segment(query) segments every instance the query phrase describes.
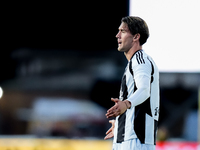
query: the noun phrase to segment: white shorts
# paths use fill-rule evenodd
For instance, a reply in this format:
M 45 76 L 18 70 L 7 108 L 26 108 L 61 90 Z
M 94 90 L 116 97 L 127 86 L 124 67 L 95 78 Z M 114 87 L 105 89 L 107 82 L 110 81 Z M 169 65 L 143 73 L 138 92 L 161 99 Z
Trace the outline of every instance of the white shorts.
M 137 138 L 130 140 L 122 142 L 123 143 L 113 143 L 113 149 L 111 150 L 155 150 L 155 145 L 147 144 L 141 144 L 140 140 Z

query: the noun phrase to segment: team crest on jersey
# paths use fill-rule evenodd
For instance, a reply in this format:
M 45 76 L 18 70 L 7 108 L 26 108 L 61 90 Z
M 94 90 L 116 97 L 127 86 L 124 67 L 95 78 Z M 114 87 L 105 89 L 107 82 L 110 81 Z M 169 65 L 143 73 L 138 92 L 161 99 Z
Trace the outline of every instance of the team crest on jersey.
M 155 109 L 155 116 L 157 116 L 159 112 L 159 108 L 157 106 Z

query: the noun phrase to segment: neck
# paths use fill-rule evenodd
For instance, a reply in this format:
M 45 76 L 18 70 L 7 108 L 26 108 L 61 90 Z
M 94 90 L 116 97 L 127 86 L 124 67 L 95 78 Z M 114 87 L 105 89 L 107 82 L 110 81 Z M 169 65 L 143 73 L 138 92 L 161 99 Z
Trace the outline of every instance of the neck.
M 124 53 L 128 61 L 130 61 L 130 60 L 134 54 L 135 53 L 143 48 L 141 47 L 143 46 L 138 45 L 133 47 L 129 50 L 130 51 L 124 52 Z

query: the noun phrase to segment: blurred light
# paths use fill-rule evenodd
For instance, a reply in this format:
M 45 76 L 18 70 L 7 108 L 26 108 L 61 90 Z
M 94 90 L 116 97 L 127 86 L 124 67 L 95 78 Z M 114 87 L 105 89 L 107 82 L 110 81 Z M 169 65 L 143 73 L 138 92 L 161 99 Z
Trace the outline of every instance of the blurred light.
M 0 99 L 3 95 L 3 90 L 0 86 Z
M 3 91 L 1 87 L 0 88 L 0 99 L 3 95 Z

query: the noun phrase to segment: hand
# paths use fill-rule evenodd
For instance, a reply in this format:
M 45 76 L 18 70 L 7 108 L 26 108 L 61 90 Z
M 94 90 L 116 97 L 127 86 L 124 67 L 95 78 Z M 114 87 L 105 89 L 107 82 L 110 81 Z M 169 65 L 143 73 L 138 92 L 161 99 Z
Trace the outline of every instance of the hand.
M 108 122 L 112 124 L 112 125 L 110 129 L 106 132 L 106 135 L 104 139 L 106 140 L 111 138 L 114 137 L 114 130 L 115 124 L 115 120 L 111 120 Z
M 125 102 L 127 102 L 127 99 L 126 101 L 122 101 L 116 98 L 111 98 L 112 101 L 115 102 L 115 105 L 108 110 L 106 114 L 106 116 L 107 118 L 116 117 L 119 115 L 123 114 L 129 107 L 130 109 L 130 104 Z

